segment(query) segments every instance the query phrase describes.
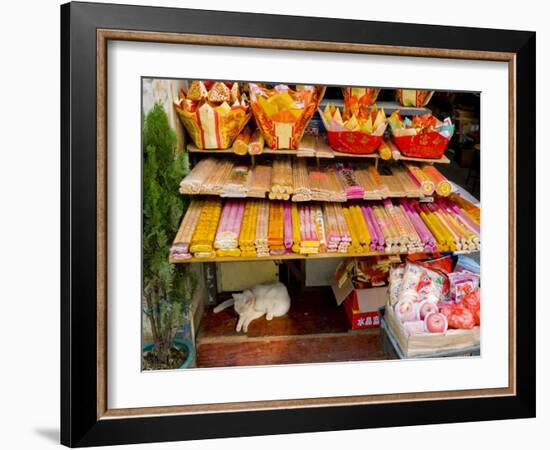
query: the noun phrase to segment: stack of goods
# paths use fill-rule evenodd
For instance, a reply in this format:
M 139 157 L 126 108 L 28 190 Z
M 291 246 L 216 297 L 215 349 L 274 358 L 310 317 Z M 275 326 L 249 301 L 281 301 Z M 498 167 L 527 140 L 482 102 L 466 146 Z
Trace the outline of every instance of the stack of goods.
M 288 200 L 293 192 L 293 173 L 291 161 L 286 158 L 284 159 L 275 159 L 273 162 L 273 166 L 271 182 L 271 190 L 269 193 L 269 199 L 277 199 Z
M 272 255 L 281 255 L 285 253 L 284 238 L 284 207 L 283 202 L 271 202 L 269 210 L 268 237 L 268 243 L 271 256 Z
M 218 223 L 220 218 L 222 205 L 220 199 L 208 199 L 202 203 L 199 217 L 193 233 L 189 249 L 195 258 L 212 258 L 217 256 L 213 246 L 215 236 Z
M 260 164 L 255 166 L 254 167 L 251 181 L 249 186 L 248 195 L 246 196 L 251 197 L 264 198 L 271 188 L 271 183 L 272 167 L 269 165 Z
M 356 154 L 369 154 L 375 152 L 381 143 L 386 126 L 386 117 L 383 109 L 377 110 L 376 106 L 369 108 L 368 106 L 355 104 L 351 108 L 347 108 L 348 104 L 346 102 L 345 107 L 344 114 L 341 114 L 339 109 L 333 105 L 327 105 L 323 112 L 319 111 L 327 131 L 327 138 L 330 146 L 335 150 L 340 152 Z
M 409 107 L 423 107 L 427 105 L 431 99 L 435 91 L 422 90 L 396 89 L 396 98 L 402 106 Z
M 395 266 L 390 270 L 389 301 L 388 307 L 393 309 L 408 334 L 437 333 L 445 333 L 448 328 L 455 329 L 471 329 L 480 324 L 479 275 L 469 272 L 452 272 L 452 259 L 447 256 L 438 259 L 425 261 L 409 261 L 405 264 Z
M 398 110 L 396 111 L 388 118 L 395 144 L 403 154 L 409 157 L 428 158 L 438 159 L 442 156 L 454 132 L 454 126 L 451 122 L 450 118 L 446 118 L 443 122 L 439 121 L 436 117 L 429 114 L 421 116 L 415 116 L 411 119 L 407 117 L 403 120 Z
M 278 85 L 271 89 L 266 88 L 254 83 L 250 83 L 251 108 L 257 123 L 268 146 L 272 149 L 298 149 L 306 126 L 316 109 L 325 91 L 325 87 L 307 86 L 298 86 L 295 91 L 286 85 Z
M 234 165 L 231 170 L 228 177 L 225 180 L 221 187 L 220 196 L 225 197 L 232 197 L 243 198 L 247 196 L 249 189 L 249 185 L 252 177 L 251 176 L 252 172 L 250 167 L 246 165 Z
M 170 251 L 170 258 L 175 261 L 190 259 L 192 256 L 189 250 L 190 243 L 199 218 L 203 202 L 200 200 L 192 200 L 181 223 Z
M 268 235 L 269 218 L 270 202 L 264 200 L 259 201 L 257 217 L 256 229 L 255 242 L 256 252 L 259 257 L 269 256 Z
M 239 83 L 235 82 L 215 82 L 194 80 L 187 94 L 181 88 L 178 100 L 174 102 L 175 108 L 180 119 L 198 149 L 226 149 L 230 147 L 241 131 L 245 127 L 251 116 L 247 97 L 241 94 Z
M 293 177 L 293 190 L 292 201 L 308 201 L 312 200 L 312 195 L 309 183 L 308 169 L 306 160 L 302 159 L 297 159 L 293 165 L 292 171 Z
M 238 256 L 239 250 L 250 255 L 255 251 L 258 256 L 279 255 L 286 253 L 309 253 L 336 252 L 356 254 L 369 252 L 402 253 L 431 253 L 444 251 L 461 252 L 479 251 L 480 245 L 479 208 L 456 195 L 448 197 L 439 197 L 427 204 L 415 199 L 405 198 L 376 201 L 362 201 L 343 204 L 339 202 L 285 202 L 261 200 L 226 200 L 220 220 L 222 202 L 210 199 L 192 203 L 183 220 L 172 248 L 173 259 L 189 259 L 189 253 L 199 253 L 201 257 L 213 256 L 210 252 L 215 237 L 215 248 L 219 250 L 218 256 Z M 247 226 L 241 230 L 241 223 L 245 219 Z
M 258 215 L 259 201 L 252 200 L 247 202 L 244 211 L 239 240 L 239 245 L 242 257 L 257 257 L 255 242 L 256 231 Z
M 237 257 L 241 255 L 241 251 L 238 246 L 245 206 L 244 201 L 238 201 L 230 200 L 225 203 L 217 229 L 214 245 L 217 255 L 221 257 L 226 256 Z
M 344 215 L 342 206 L 336 203 L 325 203 L 323 206 L 323 211 L 325 220 L 326 228 L 327 252 L 332 252 L 347 253 L 351 240 L 351 236 Z
M 298 209 L 300 224 L 300 254 L 314 254 L 319 253 L 320 241 L 317 233 L 317 229 L 315 217 L 315 210 L 313 206 L 309 204 L 299 204 Z

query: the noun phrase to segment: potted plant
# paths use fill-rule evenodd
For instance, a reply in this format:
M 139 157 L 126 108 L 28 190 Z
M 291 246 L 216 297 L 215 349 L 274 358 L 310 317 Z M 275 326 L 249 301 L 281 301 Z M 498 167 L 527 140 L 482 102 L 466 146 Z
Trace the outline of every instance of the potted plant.
M 175 265 L 169 263 L 168 256 L 172 238 L 187 205 L 185 200 L 178 192 L 179 183 L 189 169 L 185 154 L 176 150 L 177 139 L 175 133 L 170 127 L 167 114 L 161 104 L 157 102 L 144 118 L 142 134 L 143 150 L 143 237 L 142 251 L 143 271 L 143 309 L 149 325 L 152 341 L 143 347 L 143 369 L 170 369 L 189 366 L 193 359 L 193 344 L 187 341 L 175 339 L 176 332 L 182 325 L 185 319 L 187 306 L 191 301 L 196 289 L 197 280 L 189 265 Z

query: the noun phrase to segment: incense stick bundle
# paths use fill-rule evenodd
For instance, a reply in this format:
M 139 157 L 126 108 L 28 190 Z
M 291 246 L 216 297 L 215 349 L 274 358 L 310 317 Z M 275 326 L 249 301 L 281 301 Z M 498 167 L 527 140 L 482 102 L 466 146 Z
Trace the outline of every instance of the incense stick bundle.
M 206 158 L 199 161 L 191 171 L 180 183 L 179 192 L 183 194 L 200 194 L 202 190 L 204 182 L 208 178 L 210 174 L 217 171 L 218 161 L 214 158 Z
M 192 237 L 189 250 L 196 258 L 205 258 L 214 257 L 216 254 L 213 247 L 213 243 L 217 227 L 221 214 L 221 201 L 218 199 L 209 199 L 204 202 L 200 212 L 199 218 Z
M 248 148 L 252 133 L 251 129 L 247 125 L 241 132 L 234 141 L 232 146 L 233 152 L 239 155 L 246 155 L 248 151 Z
M 268 235 L 269 215 L 270 203 L 264 199 L 259 201 L 258 209 L 256 231 L 255 241 L 256 251 L 258 256 L 269 256 Z
M 308 201 L 312 200 L 312 195 L 309 183 L 309 178 L 308 173 L 307 164 L 306 160 L 302 159 L 298 159 L 293 162 L 292 174 L 293 176 L 293 190 L 292 201 Z
M 263 153 L 264 145 L 265 143 L 264 138 L 260 130 L 256 129 L 251 136 L 248 145 L 248 153 L 252 155 L 258 155 Z
M 255 200 L 250 200 L 246 202 L 239 238 L 239 245 L 242 257 L 253 257 L 257 256 L 255 243 L 256 229 L 257 223 L 259 202 Z

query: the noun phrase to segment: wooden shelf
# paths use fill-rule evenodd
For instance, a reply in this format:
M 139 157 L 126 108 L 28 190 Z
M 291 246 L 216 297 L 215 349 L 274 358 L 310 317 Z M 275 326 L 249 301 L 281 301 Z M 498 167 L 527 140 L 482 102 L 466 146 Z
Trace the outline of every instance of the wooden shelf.
M 187 152 L 196 154 L 219 156 L 219 155 L 242 156 L 254 157 L 265 155 L 288 155 L 307 158 L 330 159 L 338 158 L 359 159 L 368 159 L 373 160 L 377 164 L 380 157 L 377 152 L 370 154 L 353 154 L 338 152 L 330 149 L 322 137 L 318 141 L 314 143 L 315 137 L 311 136 L 306 136 L 303 141 L 308 145 L 303 149 L 319 148 L 318 145 L 323 147 L 319 151 L 313 150 L 313 152 L 305 150 L 281 149 L 276 150 L 265 148 L 261 154 L 257 155 L 237 155 L 230 149 L 207 149 L 203 150 L 198 148 L 192 143 L 187 144 Z M 431 163 L 440 163 L 447 164 L 451 161 L 444 155 L 438 159 L 421 158 L 407 157 L 401 154 L 392 144 L 393 150 L 392 154 L 393 158 L 386 161 L 409 161 Z
M 175 264 L 186 263 L 207 263 L 212 262 L 216 263 L 233 262 L 258 261 L 299 260 L 327 259 L 338 258 L 349 258 L 375 256 L 402 255 L 410 254 L 407 252 L 394 252 L 388 253 L 384 252 L 372 251 L 373 252 L 353 253 L 337 253 L 299 254 L 296 253 L 280 255 L 272 255 L 264 257 L 226 257 L 204 258 L 194 258 L 183 260 L 175 260 L 170 258 L 169 262 Z M 477 251 L 457 251 L 452 254 L 466 254 L 475 252 Z
M 400 105 L 400 103 L 396 101 L 377 101 L 376 105 L 378 109 L 384 109 L 386 115 L 391 115 L 394 111 L 399 110 L 401 115 L 403 116 L 420 115 L 431 114 L 431 109 L 424 107 L 407 107 Z M 327 104 L 331 103 L 340 108 L 343 109 L 344 105 L 343 99 L 322 99 L 319 107 L 322 111 Z

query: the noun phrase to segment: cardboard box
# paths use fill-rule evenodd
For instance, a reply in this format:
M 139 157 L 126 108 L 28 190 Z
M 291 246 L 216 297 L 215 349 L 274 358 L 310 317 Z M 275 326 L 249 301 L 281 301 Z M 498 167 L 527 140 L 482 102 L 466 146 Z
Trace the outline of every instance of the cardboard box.
M 426 333 L 409 335 L 405 330 L 402 324 L 393 311 L 391 306 L 387 303 L 384 316 L 385 321 L 400 348 L 401 352 L 405 358 L 437 354 L 475 347 L 480 345 L 480 327 L 477 326 L 470 330 L 456 329 L 449 329 L 444 333 Z
M 387 286 L 362 289 L 355 289 L 350 279 L 346 279 L 340 287 L 335 278 L 331 285 L 334 294 L 338 305 L 343 304 L 350 322 L 352 329 L 358 329 L 379 328 L 379 322 L 378 309 L 386 303 L 388 294 L 387 290 Z

